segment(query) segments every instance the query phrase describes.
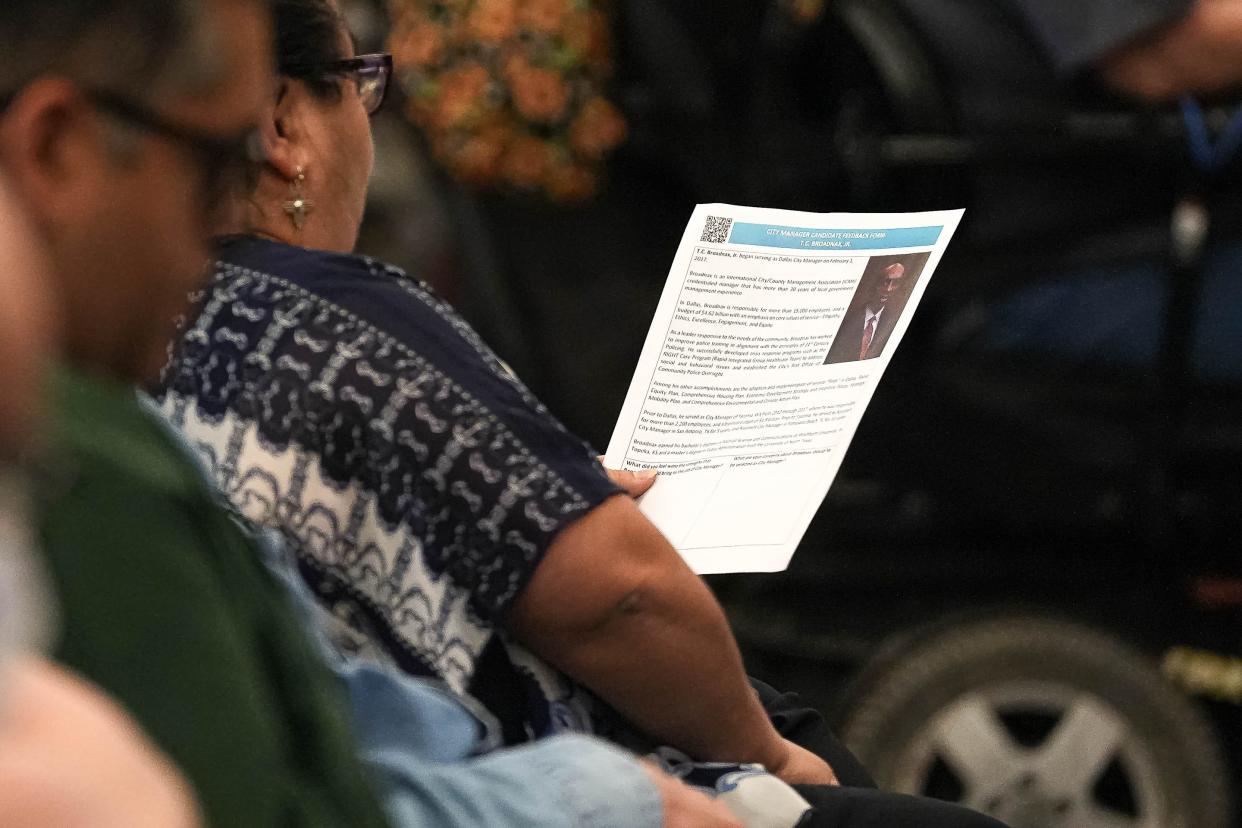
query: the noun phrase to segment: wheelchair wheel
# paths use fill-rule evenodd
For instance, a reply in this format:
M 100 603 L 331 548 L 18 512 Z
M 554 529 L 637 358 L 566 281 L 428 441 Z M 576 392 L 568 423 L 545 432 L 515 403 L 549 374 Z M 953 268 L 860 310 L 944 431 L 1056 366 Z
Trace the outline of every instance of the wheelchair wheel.
M 1227 828 L 1230 818 L 1229 780 L 1217 737 L 1193 703 L 1163 680 L 1153 662 L 1108 635 L 1064 621 L 1033 617 L 996 618 L 930 635 L 889 661 L 857 695 L 843 729 L 844 738 L 884 789 L 939 797 L 989 814 L 1018 828 Z

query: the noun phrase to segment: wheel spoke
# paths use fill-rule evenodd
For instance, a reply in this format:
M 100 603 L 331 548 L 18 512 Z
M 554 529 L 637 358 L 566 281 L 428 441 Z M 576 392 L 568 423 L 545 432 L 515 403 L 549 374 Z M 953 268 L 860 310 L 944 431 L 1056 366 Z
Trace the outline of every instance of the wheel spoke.
M 1126 735 L 1126 726 L 1114 712 L 1093 698 L 1085 695 L 1076 698 L 1043 746 L 1035 753 L 1034 768 L 1042 786 L 1047 790 L 1086 803 L 1090 788 L 1111 759 L 1115 756 Z
M 987 796 L 1015 771 L 1021 760 L 1019 752 L 988 702 L 983 697 L 975 695 L 962 699 L 936 723 L 933 737 L 943 756 L 960 776 L 968 791 L 968 798 L 975 801 Z

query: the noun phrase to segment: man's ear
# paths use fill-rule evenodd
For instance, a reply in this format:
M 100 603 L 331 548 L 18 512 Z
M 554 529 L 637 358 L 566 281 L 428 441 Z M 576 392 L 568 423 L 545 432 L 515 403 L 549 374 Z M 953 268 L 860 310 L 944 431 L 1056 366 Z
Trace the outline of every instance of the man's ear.
M 22 90 L 0 117 L 0 157 L 12 187 L 35 222 L 45 228 L 61 223 L 91 205 L 91 193 L 104 191 L 99 185 L 100 165 L 108 162 L 99 128 L 90 115 L 91 107 L 71 81 L 61 78 L 42 78 Z
M 278 83 L 272 107 L 264 116 L 262 130 L 268 153 L 268 163 L 278 175 L 287 181 L 293 181 L 297 176 L 298 169 L 306 164 L 302 143 L 303 132 L 301 127 L 302 97 L 306 94 L 302 85 L 282 78 Z

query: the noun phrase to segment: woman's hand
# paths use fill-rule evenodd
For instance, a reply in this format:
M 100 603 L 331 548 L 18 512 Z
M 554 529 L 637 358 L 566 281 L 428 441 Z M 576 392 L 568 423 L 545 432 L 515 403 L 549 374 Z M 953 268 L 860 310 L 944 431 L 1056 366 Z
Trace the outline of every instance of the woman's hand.
M 649 490 L 654 483 L 657 475 L 655 470 L 630 471 L 609 469 L 605 467 L 606 474 L 614 484 L 625 490 L 630 497 L 637 498 Z M 601 455 L 598 459 L 601 464 L 605 464 L 605 457 Z
M 796 744 L 782 739 L 783 758 L 777 759 L 774 765 L 764 765 L 768 771 L 790 785 L 801 784 L 840 785 L 834 772 L 825 760 Z

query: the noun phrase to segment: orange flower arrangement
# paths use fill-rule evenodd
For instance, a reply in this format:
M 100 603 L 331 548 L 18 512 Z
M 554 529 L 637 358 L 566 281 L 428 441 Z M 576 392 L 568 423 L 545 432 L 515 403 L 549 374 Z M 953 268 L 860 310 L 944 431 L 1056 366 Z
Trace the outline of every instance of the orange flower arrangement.
M 390 39 L 398 79 L 407 92 L 409 118 L 423 130 L 434 155 L 456 178 L 471 185 L 538 193 L 560 202 L 588 199 L 598 190 L 606 158 L 627 136 L 625 117 L 604 95 L 612 70 L 611 32 L 604 0 L 388 0 L 393 22 Z

